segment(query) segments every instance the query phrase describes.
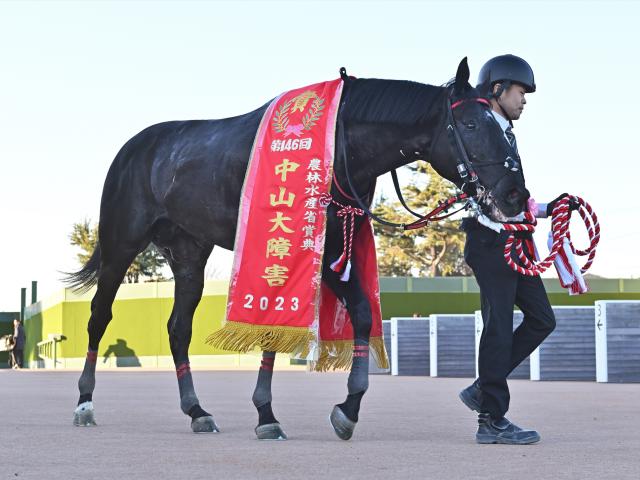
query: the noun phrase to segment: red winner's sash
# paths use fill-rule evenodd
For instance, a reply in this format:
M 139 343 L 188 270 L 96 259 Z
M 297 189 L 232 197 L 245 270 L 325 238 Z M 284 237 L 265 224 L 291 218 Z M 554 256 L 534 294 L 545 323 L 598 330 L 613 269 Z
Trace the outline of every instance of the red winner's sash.
M 336 298 L 325 301 L 331 294 L 321 289 L 321 269 L 324 246 L 327 204 L 320 199 L 330 189 L 335 145 L 335 129 L 338 107 L 342 91 L 342 80 L 338 79 L 286 92 L 275 99 L 266 110 L 256 135 L 243 187 L 236 235 L 234 260 L 229 289 L 226 320 L 224 327 L 208 337 L 207 342 L 225 350 L 246 351 L 258 347 L 265 351 L 296 353 L 316 360 L 317 369 L 348 366 L 351 359 L 352 336 L 349 322 L 344 323 L 345 313 L 335 306 Z M 381 366 L 386 366 L 387 361 L 382 340 L 379 299 L 376 295 L 372 308 L 375 312 L 372 333 L 372 349 Z M 378 282 L 376 267 L 374 281 L 368 281 L 377 295 Z M 322 344 L 322 332 L 328 332 L 326 345 Z M 368 252 L 373 251 L 375 264 L 375 251 L 372 242 Z

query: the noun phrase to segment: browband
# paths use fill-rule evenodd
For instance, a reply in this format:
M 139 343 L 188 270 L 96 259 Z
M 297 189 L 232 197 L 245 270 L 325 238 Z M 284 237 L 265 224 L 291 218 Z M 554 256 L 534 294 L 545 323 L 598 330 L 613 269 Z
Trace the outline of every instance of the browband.
M 451 105 L 451 108 L 454 109 L 460 105 L 466 102 L 470 101 L 474 101 L 478 103 L 481 103 L 489 107 L 491 107 L 491 103 L 486 99 L 481 97 L 477 97 L 477 98 L 459 100 L 455 102 Z

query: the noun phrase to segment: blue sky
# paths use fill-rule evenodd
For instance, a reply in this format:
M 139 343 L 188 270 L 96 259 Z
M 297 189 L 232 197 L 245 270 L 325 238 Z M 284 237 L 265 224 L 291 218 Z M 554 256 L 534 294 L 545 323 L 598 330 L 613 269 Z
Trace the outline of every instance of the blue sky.
M 584 196 L 599 213 L 604 235 L 592 273 L 615 277 L 640 277 L 640 257 L 634 247 L 640 238 L 635 194 L 640 171 L 637 149 L 639 98 L 637 92 L 640 3 L 630 2 L 399 2 L 184 2 L 4 2 L 0 2 L 0 155 L 1 162 L 0 213 L 4 230 L 0 243 L 2 274 L 0 281 L 0 310 L 19 309 L 19 288 L 37 279 L 43 297 L 60 288 L 58 271 L 76 269 L 75 254 L 67 239 L 72 224 L 87 217 L 97 220 L 102 185 L 111 160 L 126 140 L 150 124 L 173 119 L 220 118 L 250 111 L 282 91 L 336 77 L 340 66 L 359 77 L 398 78 L 439 85 L 453 76 L 460 58 L 468 56 L 473 79 L 484 61 L 497 54 L 514 53 L 527 59 L 535 70 L 538 92 L 529 96 L 525 113 L 515 128 L 530 191 L 542 201 L 566 191 Z M 215 252 L 211 264 L 225 265 L 229 256 Z

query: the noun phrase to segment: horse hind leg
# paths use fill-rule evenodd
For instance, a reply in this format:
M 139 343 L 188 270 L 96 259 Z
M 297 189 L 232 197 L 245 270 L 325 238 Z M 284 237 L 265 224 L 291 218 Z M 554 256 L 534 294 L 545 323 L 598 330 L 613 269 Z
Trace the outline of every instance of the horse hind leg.
M 117 292 L 129 266 L 139 252 L 144 249 L 144 240 L 136 247 L 107 249 L 106 260 L 104 253 L 104 246 L 100 246 L 93 254 L 101 257 L 97 283 L 97 290 L 91 302 L 91 313 L 87 328 L 89 339 L 88 348 L 83 371 L 78 382 L 79 396 L 78 405 L 74 413 L 73 424 L 77 426 L 96 426 L 93 402 L 93 392 L 95 388 L 95 375 L 99 344 L 112 317 L 111 308 Z
M 258 425 L 255 430 L 258 440 L 286 440 L 287 436 L 276 419 L 273 413 L 271 404 L 272 400 L 271 387 L 271 383 L 276 352 L 263 351 L 261 365 L 259 370 L 257 382 L 253 395 L 252 400 L 258 412 L 259 420 Z
M 218 433 L 219 429 L 211 415 L 201 407 L 195 391 L 189 360 L 188 351 L 192 335 L 192 326 L 193 316 L 202 296 L 204 281 L 204 271 L 207 259 L 212 251 L 213 245 L 204 246 L 178 227 L 166 225 L 164 229 L 154 240 L 167 259 L 174 274 L 175 286 L 175 299 L 173 309 L 167 325 L 171 350 L 176 370 L 180 399 L 180 406 L 183 413 L 191 417 L 191 428 L 194 433 Z

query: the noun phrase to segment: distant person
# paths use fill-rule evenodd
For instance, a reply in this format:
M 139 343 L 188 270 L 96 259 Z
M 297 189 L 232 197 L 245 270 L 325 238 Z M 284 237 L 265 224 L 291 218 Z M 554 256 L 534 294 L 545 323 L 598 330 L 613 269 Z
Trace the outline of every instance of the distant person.
M 21 369 L 23 366 L 23 356 L 25 341 L 25 336 L 24 329 L 19 319 L 14 319 L 13 348 L 11 354 L 13 361 L 13 369 Z
M 14 362 L 12 352 L 14 345 L 13 340 L 13 336 L 14 335 L 11 334 L 0 337 L 0 351 L 4 351 L 8 352 L 7 364 L 9 368 L 13 368 Z

